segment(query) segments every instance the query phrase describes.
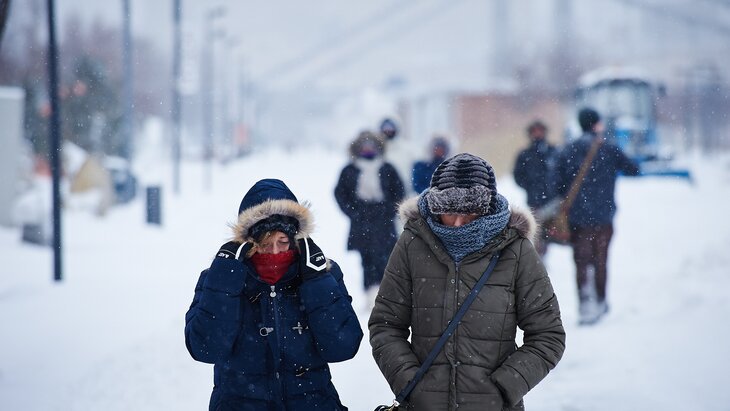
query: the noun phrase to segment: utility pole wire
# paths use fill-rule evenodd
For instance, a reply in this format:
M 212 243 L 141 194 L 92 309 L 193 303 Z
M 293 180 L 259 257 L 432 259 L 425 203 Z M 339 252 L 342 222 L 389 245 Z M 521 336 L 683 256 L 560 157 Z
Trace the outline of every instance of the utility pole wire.
M 379 24 L 383 24 L 383 20 L 391 19 L 400 14 L 417 5 L 417 2 L 412 2 L 404 3 L 397 1 L 379 10 L 349 29 L 337 34 L 333 40 L 328 39 L 323 41 L 294 57 L 267 70 L 259 77 L 263 81 L 270 79 L 276 79 L 286 74 L 299 68 L 316 57 L 320 57 L 328 52 L 328 50 L 332 50 L 349 41 L 354 37 L 361 35 Z
M 387 40 L 397 34 L 401 35 L 416 29 L 422 28 L 422 24 L 409 23 L 416 22 L 422 23 L 433 18 L 441 15 L 444 10 L 452 8 L 463 0 L 445 0 L 436 4 L 429 8 L 411 17 L 407 23 L 399 26 L 391 26 L 362 45 L 358 47 L 353 47 L 346 49 L 345 53 L 335 59 L 306 77 L 315 78 L 322 76 L 327 73 L 336 68 L 341 69 L 355 61 L 354 57 L 357 56 L 361 57 L 376 46 L 382 45 L 383 41 Z

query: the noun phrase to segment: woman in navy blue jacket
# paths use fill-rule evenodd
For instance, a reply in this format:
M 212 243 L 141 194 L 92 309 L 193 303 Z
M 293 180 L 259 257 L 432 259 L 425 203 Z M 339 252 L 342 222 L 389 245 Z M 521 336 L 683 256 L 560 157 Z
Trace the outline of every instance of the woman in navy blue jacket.
M 313 218 L 308 207 L 299 203 L 294 195 L 281 180 L 266 179 L 256 183 L 244 197 L 239 208 L 238 222 L 234 227 L 234 239 L 221 247 L 210 267 L 200 274 L 192 304 L 186 315 L 185 337 L 188 350 L 195 360 L 214 365 L 214 386 L 209 410 L 265 410 L 269 411 L 320 410 L 345 410 L 332 383 L 328 363 L 350 360 L 358 350 L 363 334 L 343 281 L 342 271 L 334 261 L 326 259 L 319 248 L 309 237 L 313 227 Z

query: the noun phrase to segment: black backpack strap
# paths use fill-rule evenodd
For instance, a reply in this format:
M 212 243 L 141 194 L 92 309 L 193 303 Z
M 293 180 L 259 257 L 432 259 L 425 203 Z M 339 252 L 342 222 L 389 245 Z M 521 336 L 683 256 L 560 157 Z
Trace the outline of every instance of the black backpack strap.
M 402 391 L 396 396 L 395 405 L 402 403 L 408 396 L 425 374 L 447 341 L 453 333 L 470 306 L 473 302 L 491 274 L 495 267 L 499 258 L 499 250 L 494 255 L 485 271 L 467 297 L 457 313 L 449 323 L 446 329 L 430 352 L 428 356 L 419 369 L 414 377 Z

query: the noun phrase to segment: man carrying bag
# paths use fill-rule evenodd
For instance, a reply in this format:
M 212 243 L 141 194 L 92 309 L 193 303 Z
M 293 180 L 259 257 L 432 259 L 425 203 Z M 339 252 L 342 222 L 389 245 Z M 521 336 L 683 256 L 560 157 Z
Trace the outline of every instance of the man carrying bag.
M 572 196 L 574 200 L 565 209 L 570 232 L 570 238 L 576 270 L 577 289 L 580 303 L 579 307 L 580 325 L 594 324 L 609 311 L 606 296 L 608 248 L 613 234 L 613 219 L 616 212 L 615 193 L 615 183 L 619 173 L 634 176 L 640 173 L 638 165 L 624 154 L 618 146 L 609 141 L 604 141 L 602 124 L 598 113 L 590 108 L 583 108 L 577 116 L 584 134 L 563 149 L 557 163 L 557 173 L 558 193 L 563 196 Z

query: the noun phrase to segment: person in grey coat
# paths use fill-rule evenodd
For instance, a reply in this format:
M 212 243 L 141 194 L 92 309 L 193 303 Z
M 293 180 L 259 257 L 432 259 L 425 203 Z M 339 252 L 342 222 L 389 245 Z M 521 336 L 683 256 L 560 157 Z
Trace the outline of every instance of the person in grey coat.
M 506 198 L 497 192 L 493 168 L 485 160 L 470 154 L 459 154 L 443 162 L 434 173 L 428 190 L 401 205 L 400 213 L 406 225 L 390 257 L 369 322 L 370 342 L 375 360 L 394 393 L 398 394 L 413 377 L 446 327 L 479 279 L 495 253 L 500 252 L 500 257 L 490 277 L 448 341 L 401 408 L 422 411 L 524 410 L 523 397 L 553 369 L 561 358 L 565 348 L 565 335 L 557 299 L 545 268 L 530 239 L 535 231 L 535 220 L 529 212 L 511 208 Z M 523 344 L 518 347 L 515 340 L 518 327 L 524 331 Z

